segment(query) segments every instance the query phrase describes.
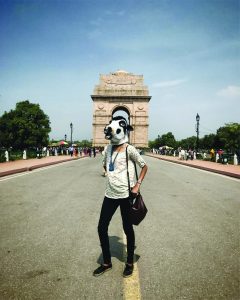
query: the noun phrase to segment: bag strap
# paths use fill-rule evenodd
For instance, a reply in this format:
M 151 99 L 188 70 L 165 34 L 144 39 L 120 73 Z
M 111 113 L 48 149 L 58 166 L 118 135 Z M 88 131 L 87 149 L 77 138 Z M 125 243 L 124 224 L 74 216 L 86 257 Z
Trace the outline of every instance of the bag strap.
M 127 150 L 128 146 L 127 144 L 126 151 L 126 158 L 127 172 L 128 181 L 129 195 L 129 197 L 131 193 L 130 182 L 129 176 L 128 163 L 128 152 Z M 138 181 L 138 175 L 137 170 L 136 163 L 137 162 L 133 161 L 135 170 L 136 178 Z
M 126 158 L 127 172 L 128 182 L 129 196 L 130 198 L 130 191 L 131 193 L 130 184 L 129 174 L 128 165 L 128 151 L 127 150 L 128 146 L 127 144 L 126 151 Z
M 138 176 L 136 163 L 137 162 L 133 161 L 135 170 L 136 178 L 138 182 Z

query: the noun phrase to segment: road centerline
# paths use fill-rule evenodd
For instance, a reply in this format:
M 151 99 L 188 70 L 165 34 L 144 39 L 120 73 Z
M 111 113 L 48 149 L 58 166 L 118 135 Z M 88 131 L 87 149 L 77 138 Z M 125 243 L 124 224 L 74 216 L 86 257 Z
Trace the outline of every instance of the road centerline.
M 132 276 L 127 278 L 123 278 L 123 287 L 124 291 L 123 296 L 124 294 L 124 300 L 141 300 L 141 293 L 139 277 L 139 273 L 137 263 L 136 261 L 134 264 L 134 269 L 133 274 Z M 123 245 L 124 243 L 123 252 L 123 256 L 126 262 L 126 247 L 127 243 L 125 235 L 123 231 Z

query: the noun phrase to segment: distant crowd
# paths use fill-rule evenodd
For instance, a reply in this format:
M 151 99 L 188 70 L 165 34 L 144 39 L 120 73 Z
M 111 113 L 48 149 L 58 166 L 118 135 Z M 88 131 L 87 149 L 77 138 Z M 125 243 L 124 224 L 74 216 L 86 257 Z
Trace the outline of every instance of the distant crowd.
M 66 147 L 59 146 L 57 147 L 45 147 L 42 149 L 40 151 L 43 157 L 44 156 L 50 156 L 65 155 L 69 155 L 73 157 L 82 156 L 96 157 L 96 154 L 102 151 L 104 149 L 100 147 L 72 147 L 74 146 Z
M 212 149 L 205 151 L 201 151 L 197 152 L 195 149 L 191 149 L 191 148 L 187 150 L 183 149 L 180 147 L 176 150 L 172 148 L 168 147 L 159 147 L 159 149 L 153 148 L 151 153 L 163 155 L 168 155 L 176 157 L 179 157 L 180 160 L 192 160 L 198 158 L 200 158 L 217 162 L 227 162 L 227 161 L 231 155 L 233 159 L 237 159 L 237 163 L 235 161 L 234 164 L 239 164 L 240 164 L 240 150 L 236 150 L 235 153 L 230 154 L 225 152 L 223 149 L 218 149 L 216 150 Z

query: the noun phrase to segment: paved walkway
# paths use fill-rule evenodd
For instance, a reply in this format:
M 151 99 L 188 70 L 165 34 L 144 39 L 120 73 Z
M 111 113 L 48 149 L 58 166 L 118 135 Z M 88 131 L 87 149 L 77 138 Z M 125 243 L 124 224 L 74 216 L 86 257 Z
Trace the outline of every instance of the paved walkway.
M 213 172 L 232 177 L 240 179 L 240 165 L 236 165 L 224 164 L 208 161 L 198 160 L 181 160 L 177 157 L 162 155 L 154 154 L 150 153 L 146 153 L 146 155 L 158 158 L 159 159 L 168 161 L 196 168 L 201 169 L 208 171 Z
M 0 163 L 0 177 L 11 175 L 17 173 L 25 172 L 27 171 L 31 171 L 35 169 L 43 167 L 60 163 L 72 160 L 74 160 L 82 158 L 83 157 L 73 157 L 65 155 L 60 155 L 62 156 L 54 156 L 44 157 L 40 159 L 36 158 L 35 159 L 19 160 L 2 163 Z

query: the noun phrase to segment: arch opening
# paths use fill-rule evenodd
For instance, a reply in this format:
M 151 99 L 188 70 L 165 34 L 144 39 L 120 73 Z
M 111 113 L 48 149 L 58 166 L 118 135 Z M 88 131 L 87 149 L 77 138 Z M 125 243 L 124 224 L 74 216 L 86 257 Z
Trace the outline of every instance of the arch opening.
M 130 113 L 127 108 L 123 107 L 124 106 L 120 106 L 115 108 L 114 108 L 112 112 L 112 117 L 122 116 L 123 117 L 127 120 L 128 124 L 130 124 Z

